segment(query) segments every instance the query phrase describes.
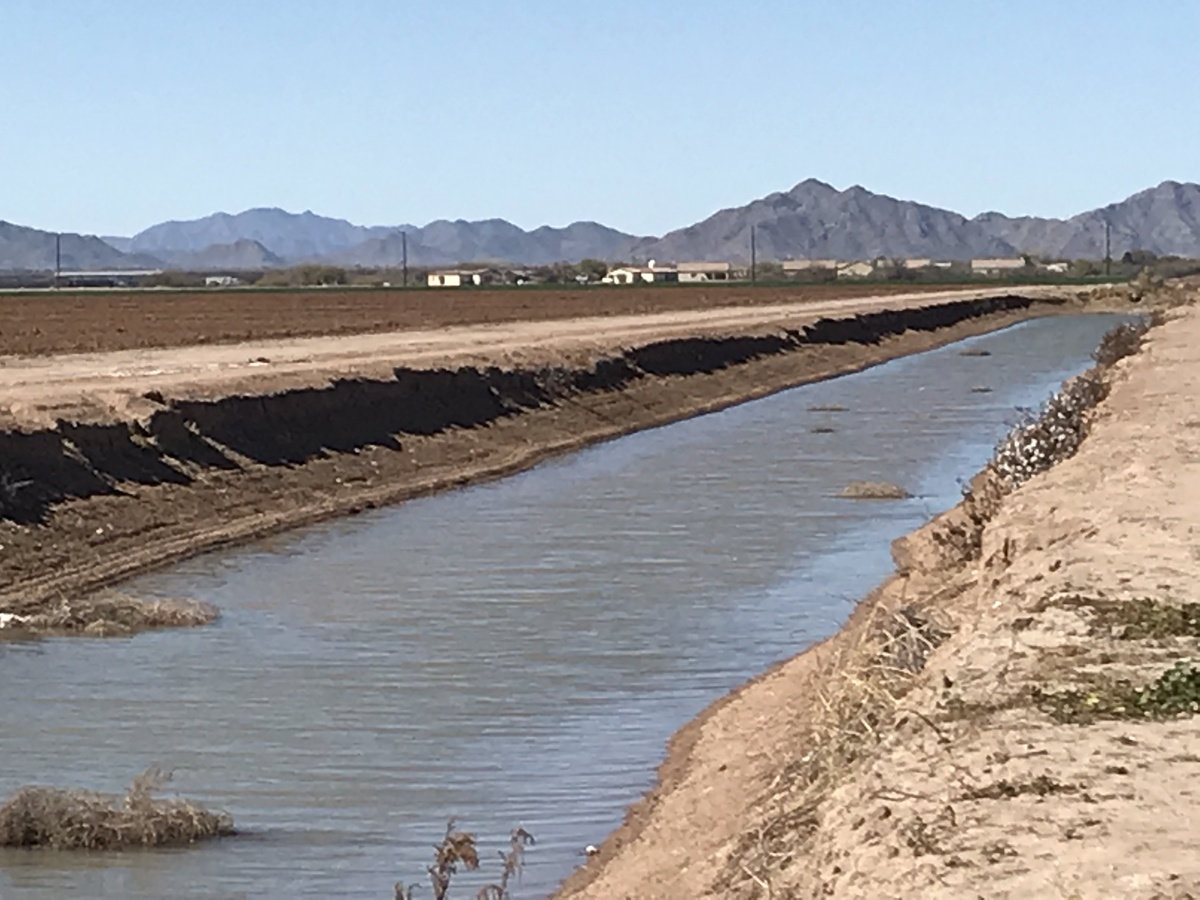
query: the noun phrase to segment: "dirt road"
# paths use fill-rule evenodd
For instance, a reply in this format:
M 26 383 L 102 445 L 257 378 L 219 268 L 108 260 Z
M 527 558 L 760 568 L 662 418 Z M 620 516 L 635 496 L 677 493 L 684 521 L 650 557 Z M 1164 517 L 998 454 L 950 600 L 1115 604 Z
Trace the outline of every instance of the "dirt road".
M 267 392 L 325 383 L 336 377 L 387 377 L 393 367 L 578 364 L 621 349 L 664 339 L 717 334 L 740 334 L 807 325 L 823 317 L 840 317 L 887 309 L 905 309 L 946 301 L 994 295 L 996 291 L 966 291 L 901 293 L 779 303 L 664 311 L 635 315 L 582 316 L 496 324 L 487 323 L 350 335 L 270 339 L 180 347 L 113 350 L 102 352 L 0 357 L 0 427 L 44 426 L 62 418 L 110 421 L 144 412 L 146 393 L 155 392 L 179 398 L 217 397 L 236 392 Z M 1062 288 L 1030 288 L 1021 294 L 1034 297 L 1062 295 Z M 659 292 L 672 297 L 679 292 Z

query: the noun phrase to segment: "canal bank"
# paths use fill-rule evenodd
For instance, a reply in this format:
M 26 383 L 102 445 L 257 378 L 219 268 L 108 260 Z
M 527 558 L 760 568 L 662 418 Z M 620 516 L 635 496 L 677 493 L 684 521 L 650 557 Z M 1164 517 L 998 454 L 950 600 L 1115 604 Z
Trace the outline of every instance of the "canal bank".
M 75 614 L 76 597 L 158 565 L 308 524 L 527 469 L 553 455 L 862 368 L 1035 317 L 1082 309 L 1078 300 L 1002 295 L 824 319 L 797 328 L 657 341 L 583 363 L 523 369 L 479 366 L 432 370 L 397 368 L 388 379 L 346 378 L 319 387 L 215 397 L 173 396 L 147 390 L 134 418 L 60 418 L 50 427 L 13 427 L 0 434 L 0 546 L 0 610 L 19 617 L 38 616 L 53 610 L 69 632 L 93 625 L 93 633 L 119 633 L 141 625 L 177 624 L 180 610 L 165 606 L 159 616 L 107 621 L 103 609 Z
M 839 633 L 729 694 L 675 735 L 657 786 L 559 893 L 562 898 L 807 897 L 1188 897 L 1200 890 L 1196 836 L 1200 825 L 1191 797 L 1200 749 L 1200 679 L 1196 597 L 1200 574 L 1195 542 L 1200 516 L 1200 315 L 1190 306 L 1151 332 L 1142 350 L 1104 373 L 1110 394 L 1088 419 L 1088 437 L 1079 452 L 1008 494 L 988 471 L 975 478 L 963 503 L 893 545 L 896 573 L 861 602 Z

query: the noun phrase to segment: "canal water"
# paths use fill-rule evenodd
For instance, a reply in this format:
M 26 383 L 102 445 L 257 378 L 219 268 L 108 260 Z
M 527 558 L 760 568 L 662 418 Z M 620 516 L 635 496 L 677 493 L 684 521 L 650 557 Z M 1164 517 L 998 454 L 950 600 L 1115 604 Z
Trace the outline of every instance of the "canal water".
M 625 807 L 649 788 L 671 733 L 736 684 L 829 634 L 891 569 L 889 542 L 957 501 L 962 483 L 982 466 L 1021 408 L 1037 407 L 1066 377 L 1081 371 L 1115 316 L 1051 317 L 585 450 L 516 476 L 201 557 L 129 585 L 141 595 L 190 597 L 218 603 L 225 615 L 213 628 L 142 634 L 130 639 L 0 643 L 0 796 L 33 782 L 116 791 L 150 764 L 174 768 L 177 792 L 233 813 L 243 836 L 189 849 L 96 856 L 0 851 L 0 898 L 391 897 L 394 881 L 419 881 L 449 816 L 479 835 L 486 874 L 495 875 L 507 833 L 519 824 L 537 837 L 516 897 L 545 897 L 622 818 Z M 836 494 L 854 479 L 894 481 L 915 495 L 902 502 L 848 502 Z

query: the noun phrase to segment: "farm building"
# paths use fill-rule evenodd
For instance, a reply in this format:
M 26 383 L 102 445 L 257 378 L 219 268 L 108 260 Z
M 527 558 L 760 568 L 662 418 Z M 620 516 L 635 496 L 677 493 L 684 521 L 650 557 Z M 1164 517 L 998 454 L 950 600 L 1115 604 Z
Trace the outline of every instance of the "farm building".
M 838 260 L 832 259 L 799 259 L 797 260 L 786 260 L 782 262 L 782 270 L 785 275 L 793 275 L 814 270 L 836 270 L 840 264 Z
M 677 265 L 678 279 L 681 282 L 727 281 L 735 279 L 739 273 L 730 262 L 684 262 Z
M 461 287 L 465 285 L 479 285 L 483 283 L 485 270 L 466 270 L 457 269 L 453 270 L 440 270 L 430 272 L 427 276 L 427 286 L 432 287 Z
M 971 270 L 973 274 L 989 275 L 993 276 L 1008 273 L 1010 274 L 1026 268 L 1026 261 L 1022 256 L 1012 258 L 987 258 L 971 260 Z

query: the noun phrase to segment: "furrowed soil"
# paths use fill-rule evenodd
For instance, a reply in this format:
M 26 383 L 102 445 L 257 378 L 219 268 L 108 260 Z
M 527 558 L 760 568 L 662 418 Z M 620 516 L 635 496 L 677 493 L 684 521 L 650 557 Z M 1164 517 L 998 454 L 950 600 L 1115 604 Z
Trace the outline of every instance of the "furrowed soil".
M 57 630 L 87 630 L 89 605 L 77 598 L 149 567 L 304 524 L 527 468 L 548 456 L 871 365 L 1041 315 L 1090 309 L 1078 292 L 1030 289 L 1018 294 L 968 292 L 894 296 L 531 322 L 224 345 L 0 358 L 0 613 L 62 624 Z M 162 624 L 174 624 L 196 611 L 171 609 Z M 106 330 L 145 328 L 128 316 Z M 155 624 L 122 613 L 122 628 Z M 129 610 L 127 598 L 107 607 Z
M 531 322 L 588 317 L 625 316 L 746 306 L 753 307 L 901 294 L 945 292 L 939 285 L 851 285 L 833 284 L 790 287 L 726 285 L 569 289 L 539 288 L 435 290 L 344 289 L 175 291 L 171 290 L 112 291 L 104 290 L 23 291 L 0 294 L 0 355 L 31 355 L 86 352 L 442 328 L 455 326 Z
M 1140 351 L 1103 371 L 1110 393 L 1089 415 L 1086 439 L 1076 454 L 1009 492 L 994 471 L 980 473 L 963 503 L 892 546 L 897 573 L 858 606 L 843 631 L 722 698 L 674 737 L 656 790 L 631 810 L 625 824 L 563 887 L 560 898 L 843 898 L 920 897 L 1186 898 L 1200 896 L 1200 805 L 1194 802 L 1200 763 L 1200 629 L 1200 315 L 1193 300 L 1148 333 Z

